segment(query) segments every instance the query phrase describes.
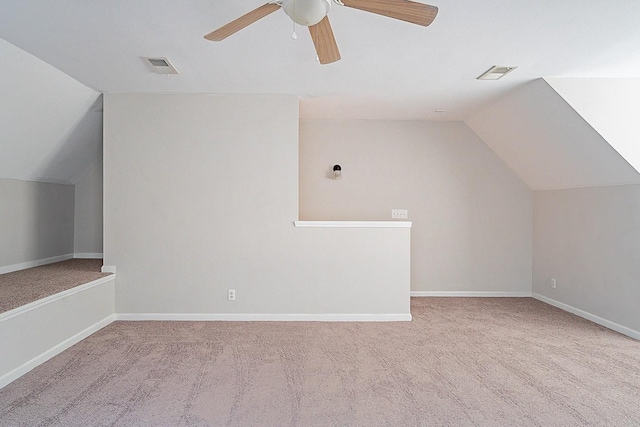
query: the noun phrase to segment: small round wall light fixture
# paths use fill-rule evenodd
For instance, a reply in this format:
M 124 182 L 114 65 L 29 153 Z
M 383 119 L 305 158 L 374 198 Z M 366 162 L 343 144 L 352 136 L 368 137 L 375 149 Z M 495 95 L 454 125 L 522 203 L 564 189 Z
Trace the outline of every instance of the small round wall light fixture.
M 340 165 L 334 165 L 333 168 L 333 178 L 337 180 L 343 179 L 342 178 L 342 170 Z

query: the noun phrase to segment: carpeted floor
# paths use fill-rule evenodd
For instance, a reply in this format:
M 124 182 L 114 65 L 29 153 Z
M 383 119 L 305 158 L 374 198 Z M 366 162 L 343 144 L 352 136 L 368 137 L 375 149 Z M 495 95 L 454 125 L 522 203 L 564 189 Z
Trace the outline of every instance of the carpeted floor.
M 413 298 L 412 303 L 413 322 L 380 323 L 155 322 L 115 322 L 0 390 L 0 426 L 363 426 L 623 426 L 640 425 L 640 343 L 530 298 Z
M 19 307 L 43 298 L 92 281 L 111 273 L 101 273 L 102 259 L 72 259 L 69 260 L 0 275 L 0 313 Z

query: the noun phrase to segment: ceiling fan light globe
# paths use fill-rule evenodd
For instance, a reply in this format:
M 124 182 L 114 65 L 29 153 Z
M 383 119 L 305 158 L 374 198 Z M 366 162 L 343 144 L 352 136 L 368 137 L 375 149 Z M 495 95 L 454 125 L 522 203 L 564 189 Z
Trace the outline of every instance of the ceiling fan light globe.
M 329 12 L 331 4 L 329 0 L 282 0 L 282 8 L 287 15 L 296 23 L 302 26 L 310 26 L 318 24 Z

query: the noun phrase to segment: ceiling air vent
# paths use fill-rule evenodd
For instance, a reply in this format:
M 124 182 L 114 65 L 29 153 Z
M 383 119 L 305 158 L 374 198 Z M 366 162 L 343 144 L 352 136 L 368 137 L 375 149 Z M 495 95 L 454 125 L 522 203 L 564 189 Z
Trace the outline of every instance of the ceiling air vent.
M 167 58 L 151 58 L 145 57 L 144 59 L 150 64 L 152 68 L 156 73 L 163 74 L 178 74 L 178 73 L 174 66 L 169 62 Z
M 497 80 L 501 78 L 512 71 L 518 67 L 515 66 L 493 66 L 488 70 L 477 78 L 479 80 Z

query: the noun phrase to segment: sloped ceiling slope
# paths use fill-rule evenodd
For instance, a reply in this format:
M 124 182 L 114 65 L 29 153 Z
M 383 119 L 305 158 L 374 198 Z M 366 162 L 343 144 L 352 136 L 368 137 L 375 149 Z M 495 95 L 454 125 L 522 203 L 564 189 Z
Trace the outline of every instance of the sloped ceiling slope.
M 72 184 L 78 182 L 91 167 L 102 158 L 102 128 L 101 93 L 85 86 L 48 64 L 0 38 L 0 55 L 3 65 L 0 69 L 0 144 L 2 154 L 0 158 L 0 178 Z
M 562 98 L 579 114 L 626 160 L 638 171 L 640 170 L 640 79 L 566 78 L 554 78 L 552 79 L 545 79 Z
M 218 43 L 205 40 L 203 35 L 267 2 L 263 0 L 124 0 L 102 1 L 56 0 L 1 0 L 0 5 L 0 37 L 38 57 L 86 85 L 104 93 L 207 93 L 230 94 L 289 94 L 301 97 L 301 117 L 318 119 L 463 120 L 520 85 L 539 77 L 640 77 L 640 61 L 633 61 L 640 44 L 640 0 L 553 0 L 422 0 L 439 8 L 437 19 L 427 28 L 332 3 L 330 18 L 343 60 L 327 65 L 318 64 L 310 33 L 298 25 L 296 41 L 292 39 L 292 21 L 280 10 Z M 155 74 L 141 57 L 168 57 L 181 74 L 173 76 Z M 493 65 L 518 66 L 517 70 L 498 82 L 479 81 L 474 79 Z
M 640 174 L 543 79 L 537 79 L 516 89 L 478 113 L 464 121 L 532 190 L 550 190 L 630 184 L 640 183 Z

